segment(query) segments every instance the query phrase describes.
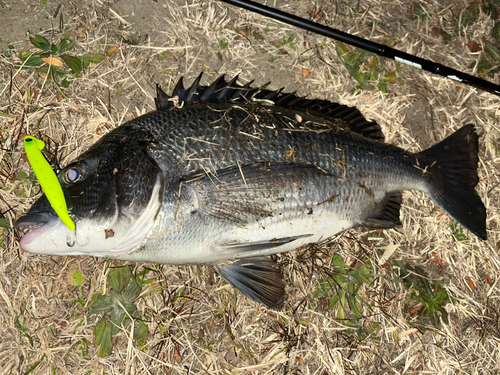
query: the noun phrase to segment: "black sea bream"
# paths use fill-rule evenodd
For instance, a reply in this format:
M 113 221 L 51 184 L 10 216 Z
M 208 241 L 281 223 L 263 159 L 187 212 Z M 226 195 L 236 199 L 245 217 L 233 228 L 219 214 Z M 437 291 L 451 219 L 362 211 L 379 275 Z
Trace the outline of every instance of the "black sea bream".
M 278 267 L 268 256 L 325 240 L 340 232 L 357 226 L 380 229 L 394 228 L 398 225 L 402 190 L 421 190 L 466 228 L 482 239 L 486 239 L 486 214 L 484 205 L 474 189 L 478 181 L 478 138 L 472 125 L 466 125 L 430 149 L 414 154 L 385 143 L 380 127 L 375 123 L 366 120 L 357 109 L 321 100 L 310 100 L 277 91 L 238 85 L 235 78 L 227 83 L 222 76 L 208 87 L 200 85 L 201 74 L 191 87 L 184 88 L 181 80 L 170 97 L 158 88 L 157 110 L 126 123 L 107 134 L 58 174 L 76 230 L 71 232 L 56 215 L 44 195 L 16 223 L 22 249 L 34 254 L 103 256 L 116 259 L 171 264 L 218 264 L 218 272 L 247 297 L 273 308 L 281 308 L 284 300 L 284 282 Z

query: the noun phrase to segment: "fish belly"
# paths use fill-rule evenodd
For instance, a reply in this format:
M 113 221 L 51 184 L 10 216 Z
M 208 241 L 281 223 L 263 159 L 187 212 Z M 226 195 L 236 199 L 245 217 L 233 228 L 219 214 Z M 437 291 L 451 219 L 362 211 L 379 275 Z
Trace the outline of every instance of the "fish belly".
M 275 254 L 290 251 L 311 244 L 323 241 L 343 231 L 359 225 L 365 219 L 375 216 L 381 211 L 386 192 L 382 189 L 371 189 L 368 193 L 365 185 L 334 181 L 328 181 L 332 184 L 329 189 L 325 188 L 325 184 L 303 183 L 301 190 L 295 187 L 288 189 L 283 200 L 277 200 L 273 197 L 263 198 L 263 206 L 271 208 L 267 215 L 255 211 L 245 214 L 246 206 L 235 197 L 234 204 L 240 211 L 241 217 L 229 215 L 229 207 L 222 213 L 207 209 L 197 200 L 189 199 L 173 208 L 163 210 L 158 216 L 156 226 L 143 245 L 120 258 L 126 260 L 172 264 L 193 264 L 216 263 L 233 259 Z M 212 205 L 222 204 L 210 196 Z

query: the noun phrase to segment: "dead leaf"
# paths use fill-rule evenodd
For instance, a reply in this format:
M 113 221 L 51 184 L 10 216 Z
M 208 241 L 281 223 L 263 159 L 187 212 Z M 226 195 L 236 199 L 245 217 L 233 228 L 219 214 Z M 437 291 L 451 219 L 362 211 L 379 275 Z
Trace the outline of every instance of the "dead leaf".
M 303 78 L 306 78 L 310 76 L 310 71 L 305 68 L 302 68 L 302 74 Z
M 111 238 L 114 237 L 115 233 L 113 229 L 106 229 L 104 230 L 105 234 L 105 239 Z
M 181 363 L 182 359 L 180 355 L 180 347 L 179 343 L 176 342 L 174 345 L 174 349 L 171 353 L 171 359 L 176 361 L 177 363 Z
M 474 41 L 470 41 L 472 42 L 467 43 L 467 46 L 471 52 L 478 52 L 482 50 L 481 46 L 477 43 Z
M 438 257 L 436 252 L 434 250 L 432 253 L 431 251 L 432 258 L 433 256 L 433 261 L 437 264 L 442 266 L 443 265 L 445 264 L 445 260 Z
M 486 280 L 489 285 L 492 286 L 493 284 L 491 277 L 485 274 L 483 276 Z
M 415 316 L 423 307 L 423 305 L 421 304 L 419 304 L 417 305 L 410 310 L 410 314 L 411 316 Z
M 289 158 L 293 157 L 293 156 L 295 153 L 295 148 L 291 148 L 291 149 L 285 152 L 285 157 Z
M 472 292 L 475 292 L 476 288 L 474 283 L 472 279 L 469 277 L 467 277 L 467 281 L 470 288 L 471 288 Z
M 309 10 L 305 13 L 307 14 L 320 20 L 324 18 L 324 15 L 322 11 L 319 11 Z
M 108 55 L 106 56 L 110 56 L 114 54 L 119 48 L 120 47 L 115 46 L 107 50 L 106 54 Z
M 42 57 L 41 60 L 50 65 L 57 67 L 63 67 L 64 65 L 63 61 L 55 57 L 49 56 L 51 57 Z
M 431 29 L 431 35 L 435 37 L 442 37 L 445 43 L 451 40 L 451 37 L 441 28 L 437 26 L 436 26 Z

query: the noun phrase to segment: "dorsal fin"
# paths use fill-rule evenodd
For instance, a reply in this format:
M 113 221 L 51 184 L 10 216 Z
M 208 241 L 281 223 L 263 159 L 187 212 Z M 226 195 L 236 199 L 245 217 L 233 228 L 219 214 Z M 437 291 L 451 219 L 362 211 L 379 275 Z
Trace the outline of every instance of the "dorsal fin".
M 243 86 L 237 83 L 238 75 L 233 77 L 228 83 L 222 75 L 208 86 L 199 85 L 203 74 L 200 74 L 189 88 L 184 88 L 182 76 L 173 90 L 172 97 L 165 94 L 157 84 L 157 97 L 155 101 L 158 110 L 166 110 L 172 107 L 173 103 L 169 98 L 177 96 L 179 105 L 188 105 L 196 103 L 217 103 L 251 101 L 264 101 L 264 104 L 270 103 L 276 106 L 292 109 L 300 109 L 306 111 L 314 111 L 320 113 L 326 118 L 343 120 L 352 131 L 374 140 L 384 142 L 384 136 L 380 127 L 376 122 L 366 120 L 358 109 L 325 100 L 302 98 L 293 93 L 283 93 L 283 88 L 276 90 L 267 90 L 269 82 L 259 87 L 251 87 L 252 81 Z

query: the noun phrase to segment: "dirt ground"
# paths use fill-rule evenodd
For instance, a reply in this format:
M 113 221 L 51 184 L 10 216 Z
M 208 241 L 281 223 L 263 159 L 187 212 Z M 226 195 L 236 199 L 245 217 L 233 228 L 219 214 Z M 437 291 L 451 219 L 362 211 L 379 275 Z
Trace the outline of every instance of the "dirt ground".
M 499 97 L 386 59 L 379 58 L 319 36 L 213 1 L 186 0 L 84 1 L 1 1 L 0 6 L 0 215 L 0 374 L 455 374 L 500 374 L 500 238 L 499 215 L 500 196 Z M 59 145 L 57 160 L 63 167 L 112 128 L 154 109 L 155 84 L 169 91 L 182 75 L 188 84 L 203 70 L 205 85 L 224 73 L 229 78 L 238 73 L 243 84 L 253 79 L 255 87 L 270 81 L 273 88 L 358 107 L 365 116 L 380 123 L 388 142 L 415 152 L 433 145 L 466 123 L 474 123 L 479 134 L 480 154 L 478 193 L 487 206 L 487 242 L 460 228 L 421 192 L 405 192 L 401 217 L 403 226 L 387 231 L 352 230 L 319 247 L 292 252 L 278 257 L 287 281 L 287 299 L 283 311 L 271 311 L 240 296 L 208 266 L 175 267 L 166 265 L 134 264 L 134 273 L 146 271 L 144 289 L 136 304 L 149 332 L 145 343 L 136 343 L 125 325 L 113 339 L 113 354 L 99 358 L 93 332 L 100 316 L 87 314 L 94 292 L 109 293 L 107 278 L 110 267 L 125 264 L 100 258 L 36 256 L 22 252 L 11 225 L 37 200 L 40 190 L 23 153 L 22 140 L 25 133 L 48 137 Z M 426 58 L 476 76 L 500 66 L 500 53 L 495 59 L 495 31 L 497 2 L 452 0 L 306 1 L 268 1 L 267 5 Z M 39 35 L 56 44 L 65 36 L 72 36 L 75 47 L 66 53 L 73 56 L 104 54 L 104 62 L 91 62 L 79 77 L 68 74 L 69 86 L 58 88 L 55 77 L 33 69 L 19 69 L 22 53 L 38 53 L 29 42 L 28 32 Z M 335 263 L 334 253 L 345 261 L 349 274 Z M 409 270 L 406 280 L 401 279 L 401 264 Z M 362 279 L 359 275 L 360 265 L 370 270 Z M 75 270 L 84 278 L 82 284 L 74 280 Z M 500 83 L 497 74 L 486 78 Z

